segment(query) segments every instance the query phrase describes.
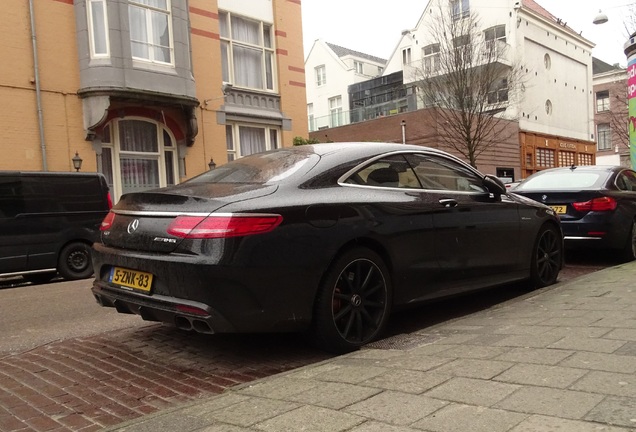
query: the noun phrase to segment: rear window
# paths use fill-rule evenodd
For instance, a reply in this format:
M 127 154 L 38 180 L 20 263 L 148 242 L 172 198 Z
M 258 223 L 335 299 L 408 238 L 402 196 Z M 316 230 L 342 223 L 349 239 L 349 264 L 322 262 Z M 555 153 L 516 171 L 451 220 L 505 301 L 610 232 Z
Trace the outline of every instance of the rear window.
M 305 172 L 317 163 L 319 156 L 313 153 L 278 150 L 273 152 L 261 153 L 244 157 L 228 163 L 217 168 L 206 172 L 183 183 L 226 183 L 257 184 L 274 183 L 290 177 L 301 172 Z
M 544 172 L 530 177 L 521 183 L 515 190 L 527 191 L 538 190 L 561 190 L 592 189 L 601 188 L 605 183 L 608 176 L 608 172 L 591 172 L 566 170 L 568 171 Z

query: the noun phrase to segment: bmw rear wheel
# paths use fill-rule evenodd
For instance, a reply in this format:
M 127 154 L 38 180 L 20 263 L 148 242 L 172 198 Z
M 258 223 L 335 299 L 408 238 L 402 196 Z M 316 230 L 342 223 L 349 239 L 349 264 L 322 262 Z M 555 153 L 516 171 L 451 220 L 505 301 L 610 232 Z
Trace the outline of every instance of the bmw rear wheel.
M 636 259 L 636 220 L 632 220 L 631 227 L 629 232 L 629 236 L 623 250 L 622 249 L 621 257 L 623 261 L 627 262 L 632 261 Z
M 558 230 L 551 225 L 544 225 L 540 230 L 535 242 L 532 258 L 531 271 L 531 281 L 533 288 L 541 288 L 555 283 L 562 266 L 563 254 L 563 240 Z
M 336 260 L 326 273 L 316 299 L 313 323 L 314 334 L 318 345 L 328 351 L 338 353 L 350 352 L 376 339 L 386 325 L 390 311 L 391 299 L 391 287 L 388 270 L 380 257 L 374 252 L 365 248 L 356 248 L 346 252 Z

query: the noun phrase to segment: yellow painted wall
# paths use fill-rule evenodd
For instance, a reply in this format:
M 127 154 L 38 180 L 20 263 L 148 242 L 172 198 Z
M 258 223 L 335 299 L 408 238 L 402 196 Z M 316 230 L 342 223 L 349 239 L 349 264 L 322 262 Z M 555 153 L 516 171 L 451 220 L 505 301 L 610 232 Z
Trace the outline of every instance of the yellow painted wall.
M 79 81 L 74 8 L 71 0 L 33 0 L 41 94 L 41 111 L 43 119 L 47 167 L 49 171 L 73 171 L 71 159 L 77 150 L 84 160 L 81 171 L 94 171 L 96 167 L 95 157 L 91 145 L 84 140 L 81 102 L 75 93 L 79 85 Z M 0 28 L 0 55 L 4 60 L 0 66 L 0 151 L 4 155 L 0 159 L 0 170 L 43 170 L 43 152 L 41 146 L 36 93 L 34 61 L 29 8 L 29 1 L 8 1 L 3 8 L 3 24 Z
M 292 140 L 296 135 L 308 139 L 308 128 L 303 42 L 302 31 L 301 4 L 300 0 L 274 0 L 274 13 L 275 23 L 279 90 L 281 95 L 281 110 L 288 117 L 293 118 L 291 131 L 283 131 L 283 146 L 292 146 Z

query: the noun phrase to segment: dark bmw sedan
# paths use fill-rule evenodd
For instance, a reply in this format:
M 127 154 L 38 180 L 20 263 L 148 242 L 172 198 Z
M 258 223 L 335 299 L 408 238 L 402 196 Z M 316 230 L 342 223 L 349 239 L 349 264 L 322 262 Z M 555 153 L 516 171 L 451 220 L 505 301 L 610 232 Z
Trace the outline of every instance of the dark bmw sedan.
M 558 218 L 550 207 L 519 197 L 507 196 L 505 186 L 494 176 L 485 176 L 453 156 L 427 147 L 381 143 L 331 143 L 285 148 L 244 157 L 172 187 L 124 195 L 103 222 L 101 240 L 94 245 L 95 280 L 92 290 L 99 304 L 121 312 L 139 314 L 144 320 L 159 321 L 203 333 L 308 331 L 321 348 L 336 352 L 351 351 L 379 337 L 392 311 L 415 304 L 514 281 L 525 281 L 538 288 L 555 283 L 562 265 L 562 235 Z
M 636 259 L 636 173 L 632 170 L 617 166 L 573 166 L 545 170 L 534 174 L 520 184 L 512 192 L 551 206 L 560 217 L 565 238 L 565 246 L 569 249 L 602 249 L 613 250 L 622 260 L 629 261 Z

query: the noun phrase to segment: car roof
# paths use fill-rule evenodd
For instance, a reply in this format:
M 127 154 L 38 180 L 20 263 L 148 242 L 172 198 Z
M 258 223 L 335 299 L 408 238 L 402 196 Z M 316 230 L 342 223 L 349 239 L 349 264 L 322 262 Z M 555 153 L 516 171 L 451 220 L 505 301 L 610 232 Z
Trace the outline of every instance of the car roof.
M 537 174 L 547 172 L 579 171 L 596 172 L 609 172 L 623 170 L 627 168 L 621 166 L 609 165 L 583 165 L 579 166 L 573 165 L 572 166 L 564 167 L 551 168 L 540 171 L 534 174 Z
M 416 145 L 382 142 L 334 142 L 328 143 L 313 144 L 294 147 L 297 148 L 304 148 L 309 151 L 319 155 L 326 155 L 335 152 L 345 154 L 365 156 L 365 154 L 372 155 L 378 153 L 397 151 L 431 151 L 445 154 L 445 153 L 429 147 Z
M 445 151 L 430 147 L 419 145 L 384 142 L 331 142 L 283 148 L 313 153 L 321 157 L 333 155 L 338 159 L 345 160 L 351 160 L 363 158 L 368 158 L 385 153 L 402 152 L 425 152 L 451 158 L 465 165 L 469 166 L 466 162 L 456 156 Z

